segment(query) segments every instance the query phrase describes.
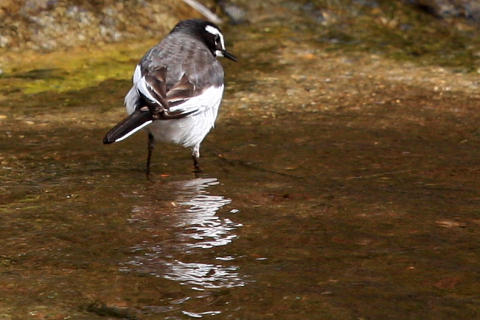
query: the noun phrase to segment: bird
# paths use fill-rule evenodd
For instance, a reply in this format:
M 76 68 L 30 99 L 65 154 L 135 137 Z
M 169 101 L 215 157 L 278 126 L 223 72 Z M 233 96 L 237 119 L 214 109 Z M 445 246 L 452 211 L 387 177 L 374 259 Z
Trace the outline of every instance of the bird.
M 153 151 L 156 141 L 173 143 L 192 148 L 192 155 L 195 173 L 201 172 L 198 160 L 200 156 L 200 144 L 213 127 L 218 114 L 224 90 L 224 70 L 217 58 L 224 57 L 236 62 L 237 58 L 226 50 L 224 38 L 220 28 L 212 22 L 202 19 L 189 19 L 178 22 L 163 40 L 148 51 L 136 66 L 133 75 L 133 85 L 126 95 L 124 101 L 128 116 L 120 122 L 105 135 L 103 144 L 112 144 L 123 140 L 142 129 L 148 131 L 148 152 L 146 166 L 146 176 L 150 178 L 150 166 Z

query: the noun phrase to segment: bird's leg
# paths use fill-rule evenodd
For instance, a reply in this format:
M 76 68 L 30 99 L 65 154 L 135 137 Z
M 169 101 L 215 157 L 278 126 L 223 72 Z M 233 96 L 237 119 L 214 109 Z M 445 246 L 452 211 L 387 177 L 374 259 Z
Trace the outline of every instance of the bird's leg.
M 192 155 L 192 157 L 194 164 L 194 171 L 198 173 L 202 172 L 202 171 L 199 164 L 198 159 L 195 155 Z
M 202 171 L 199 164 L 198 159 L 200 155 L 199 148 L 200 150 L 200 145 L 198 144 L 194 146 L 192 150 L 192 157 L 194 164 L 194 172 L 197 178 L 200 172 L 202 172 Z
M 151 178 L 150 177 L 150 169 L 151 157 L 153 152 L 155 141 L 154 137 L 150 132 L 148 135 L 148 153 L 146 167 L 146 171 L 147 179 Z

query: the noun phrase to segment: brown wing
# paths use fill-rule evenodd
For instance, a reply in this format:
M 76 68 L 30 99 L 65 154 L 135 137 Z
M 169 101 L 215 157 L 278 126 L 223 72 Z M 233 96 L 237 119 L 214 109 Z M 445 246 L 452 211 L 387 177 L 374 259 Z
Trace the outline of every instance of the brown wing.
M 185 73 L 180 80 L 167 91 L 166 76 L 167 78 L 167 69 L 162 67 L 147 74 L 139 80 L 137 87 L 139 92 L 150 112 L 155 119 L 175 119 L 185 117 L 193 112 L 186 113 L 181 110 L 175 111 L 173 112 L 169 110 L 171 106 L 177 105 L 190 98 L 194 93 L 194 85 L 189 81 L 188 77 Z
M 169 103 L 169 106 L 177 105 L 182 102 L 188 99 L 194 95 L 194 85 L 189 81 L 188 77 L 185 73 L 178 83 L 173 86 L 166 94 L 166 97 Z

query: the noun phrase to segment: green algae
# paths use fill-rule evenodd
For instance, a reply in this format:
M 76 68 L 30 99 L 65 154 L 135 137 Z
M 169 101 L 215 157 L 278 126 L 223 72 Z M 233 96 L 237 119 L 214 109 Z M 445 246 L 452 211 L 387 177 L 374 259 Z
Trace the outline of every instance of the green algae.
M 155 44 L 153 39 L 142 44 L 138 43 L 127 48 L 123 45 L 107 45 L 100 50 L 89 49 L 78 52 L 65 52 L 61 51 L 45 54 L 35 53 L 38 60 L 35 64 L 29 64 L 30 57 L 26 56 L 18 58 L 12 62 L 10 67 L 4 69 L 4 73 L 0 77 L 0 92 L 7 94 L 20 91 L 24 94 L 32 94 L 47 91 L 65 92 L 95 86 L 108 79 L 130 79 L 135 66 L 149 46 Z
M 297 4 L 295 8 L 299 13 L 306 16 L 304 20 L 298 20 L 295 24 L 282 22 L 286 17 L 271 24 L 262 30 L 254 26 L 249 27 L 252 42 L 266 37 L 278 39 L 275 45 L 281 45 L 283 39 L 297 38 L 319 44 L 319 48 L 327 51 L 336 50 L 346 52 L 366 52 L 372 54 L 381 54 L 397 60 L 414 62 L 420 65 L 434 65 L 457 68 L 458 72 L 477 72 L 480 68 L 480 37 L 476 27 L 463 21 L 455 20 L 443 21 L 402 3 L 393 1 L 371 1 L 361 2 L 316 0 L 313 7 L 305 1 Z M 0 93 L 7 95 L 21 91 L 25 94 L 32 94 L 45 91 L 55 91 L 62 92 L 90 87 L 109 79 L 125 80 L 130 79 L 134 66 L 148 48 L 156 43 L 155 39 L 143 43 L 121 44 L 103 44 L 101 48 L 81 49 L 80 53 L 76 51 L 60 51 L 44 54 L 32 51 L 18 54 L 3 53 L 3 72 L 0 76 Z M 265 53 L 275 49 L 274 47 L 264 48 Z M 235 32 L 234 28 L 226 28 L 227 31 Z M 319 22 L 318 16 L 327 16 Z

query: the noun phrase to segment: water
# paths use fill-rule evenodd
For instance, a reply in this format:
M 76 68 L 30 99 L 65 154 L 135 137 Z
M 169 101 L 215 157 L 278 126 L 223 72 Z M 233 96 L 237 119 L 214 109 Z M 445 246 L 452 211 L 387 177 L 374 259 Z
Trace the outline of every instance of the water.
M 154 221 L 168 227 L 170 238 L 166 241 L 156 242 L 155 225 L 151 226 L 148 230 L 153 233 L 152 238 L 132 247 L 132 252 L 138 254 L 132 260 L 127 262 L 123 271 L 146 273 L 179 282 L 183 285 L 187 285 L 194 290 L 201 291 L 212 289 L 231 288 L 244 285 L 244 281 L 237 271 L 238 267 L 234 265 L 224 266 L 227 262 L 235 260 L 235 257 L 219 255 L 202 263 L 205 249 L 226 246 L 237 238 L 235 230 L 243 225 L 234 222 L 228 218 L 219 217 L 217 213 L 222 207 L 231 203 L 231 199 L 227 199 L 222 196 L 208 194 L 205 189 L 219 183 L 215 178 L 199 178 L 190 180 L 174 182 L 176 199 L 170 203 L 174 208 L 172 215 L 165 216 L 163 210 L 158 210 L 155 204 L 148 206 L 135 207 L 132 211 L 132 223 L 148 224 Z M 179 255 L 184 255 L 188 262 L 178 260 Z M 199 262 L 190 262 L 198 258 Z M 208 249 L 207 254 L 213 251 Z
M 478 319 L 480 312 L 478 281 L 480 215 L 479 152 L 478 76 L 434 66 L 421 66 L 366 53 L 333 51 L 314 41 L 298 41 L 300 34 L 273 23 L 268 30 L 245 26 L 233 40 L 232 52 L 241 57 L 239 64 L 227 63 L 227 90 L 217 126 L 202 145 L 200 162 L 205 172 L 195 178 L 189 151 L 177 146 L 159 145 L 155 150 L 152 166 L 153 182 L 145 179 L 146 136 L 140 132 L 123 142 L 108 147 L 101 144 L 104 133 L 123 116 L 122 99 L 129 87 L 129 72 L 78 89 L 46 90 L 52 84 L 59 85 L 58 77 L 39 71 L 43 78 L 9 77 L 0 79 L 4 89 L 0 111 L 0 161 L 2 176 L 0 199 L 0 319 Z M 70 86 L 69 74 L 82 74 L 41 65 L 38 70 L 56 70 Z M 127 69 L 124 62 L 112 61 L 109 70 Z M 122 54 L 141 55 L 137 49 Z M 97 66 L 94 57 L 87 66 Z

